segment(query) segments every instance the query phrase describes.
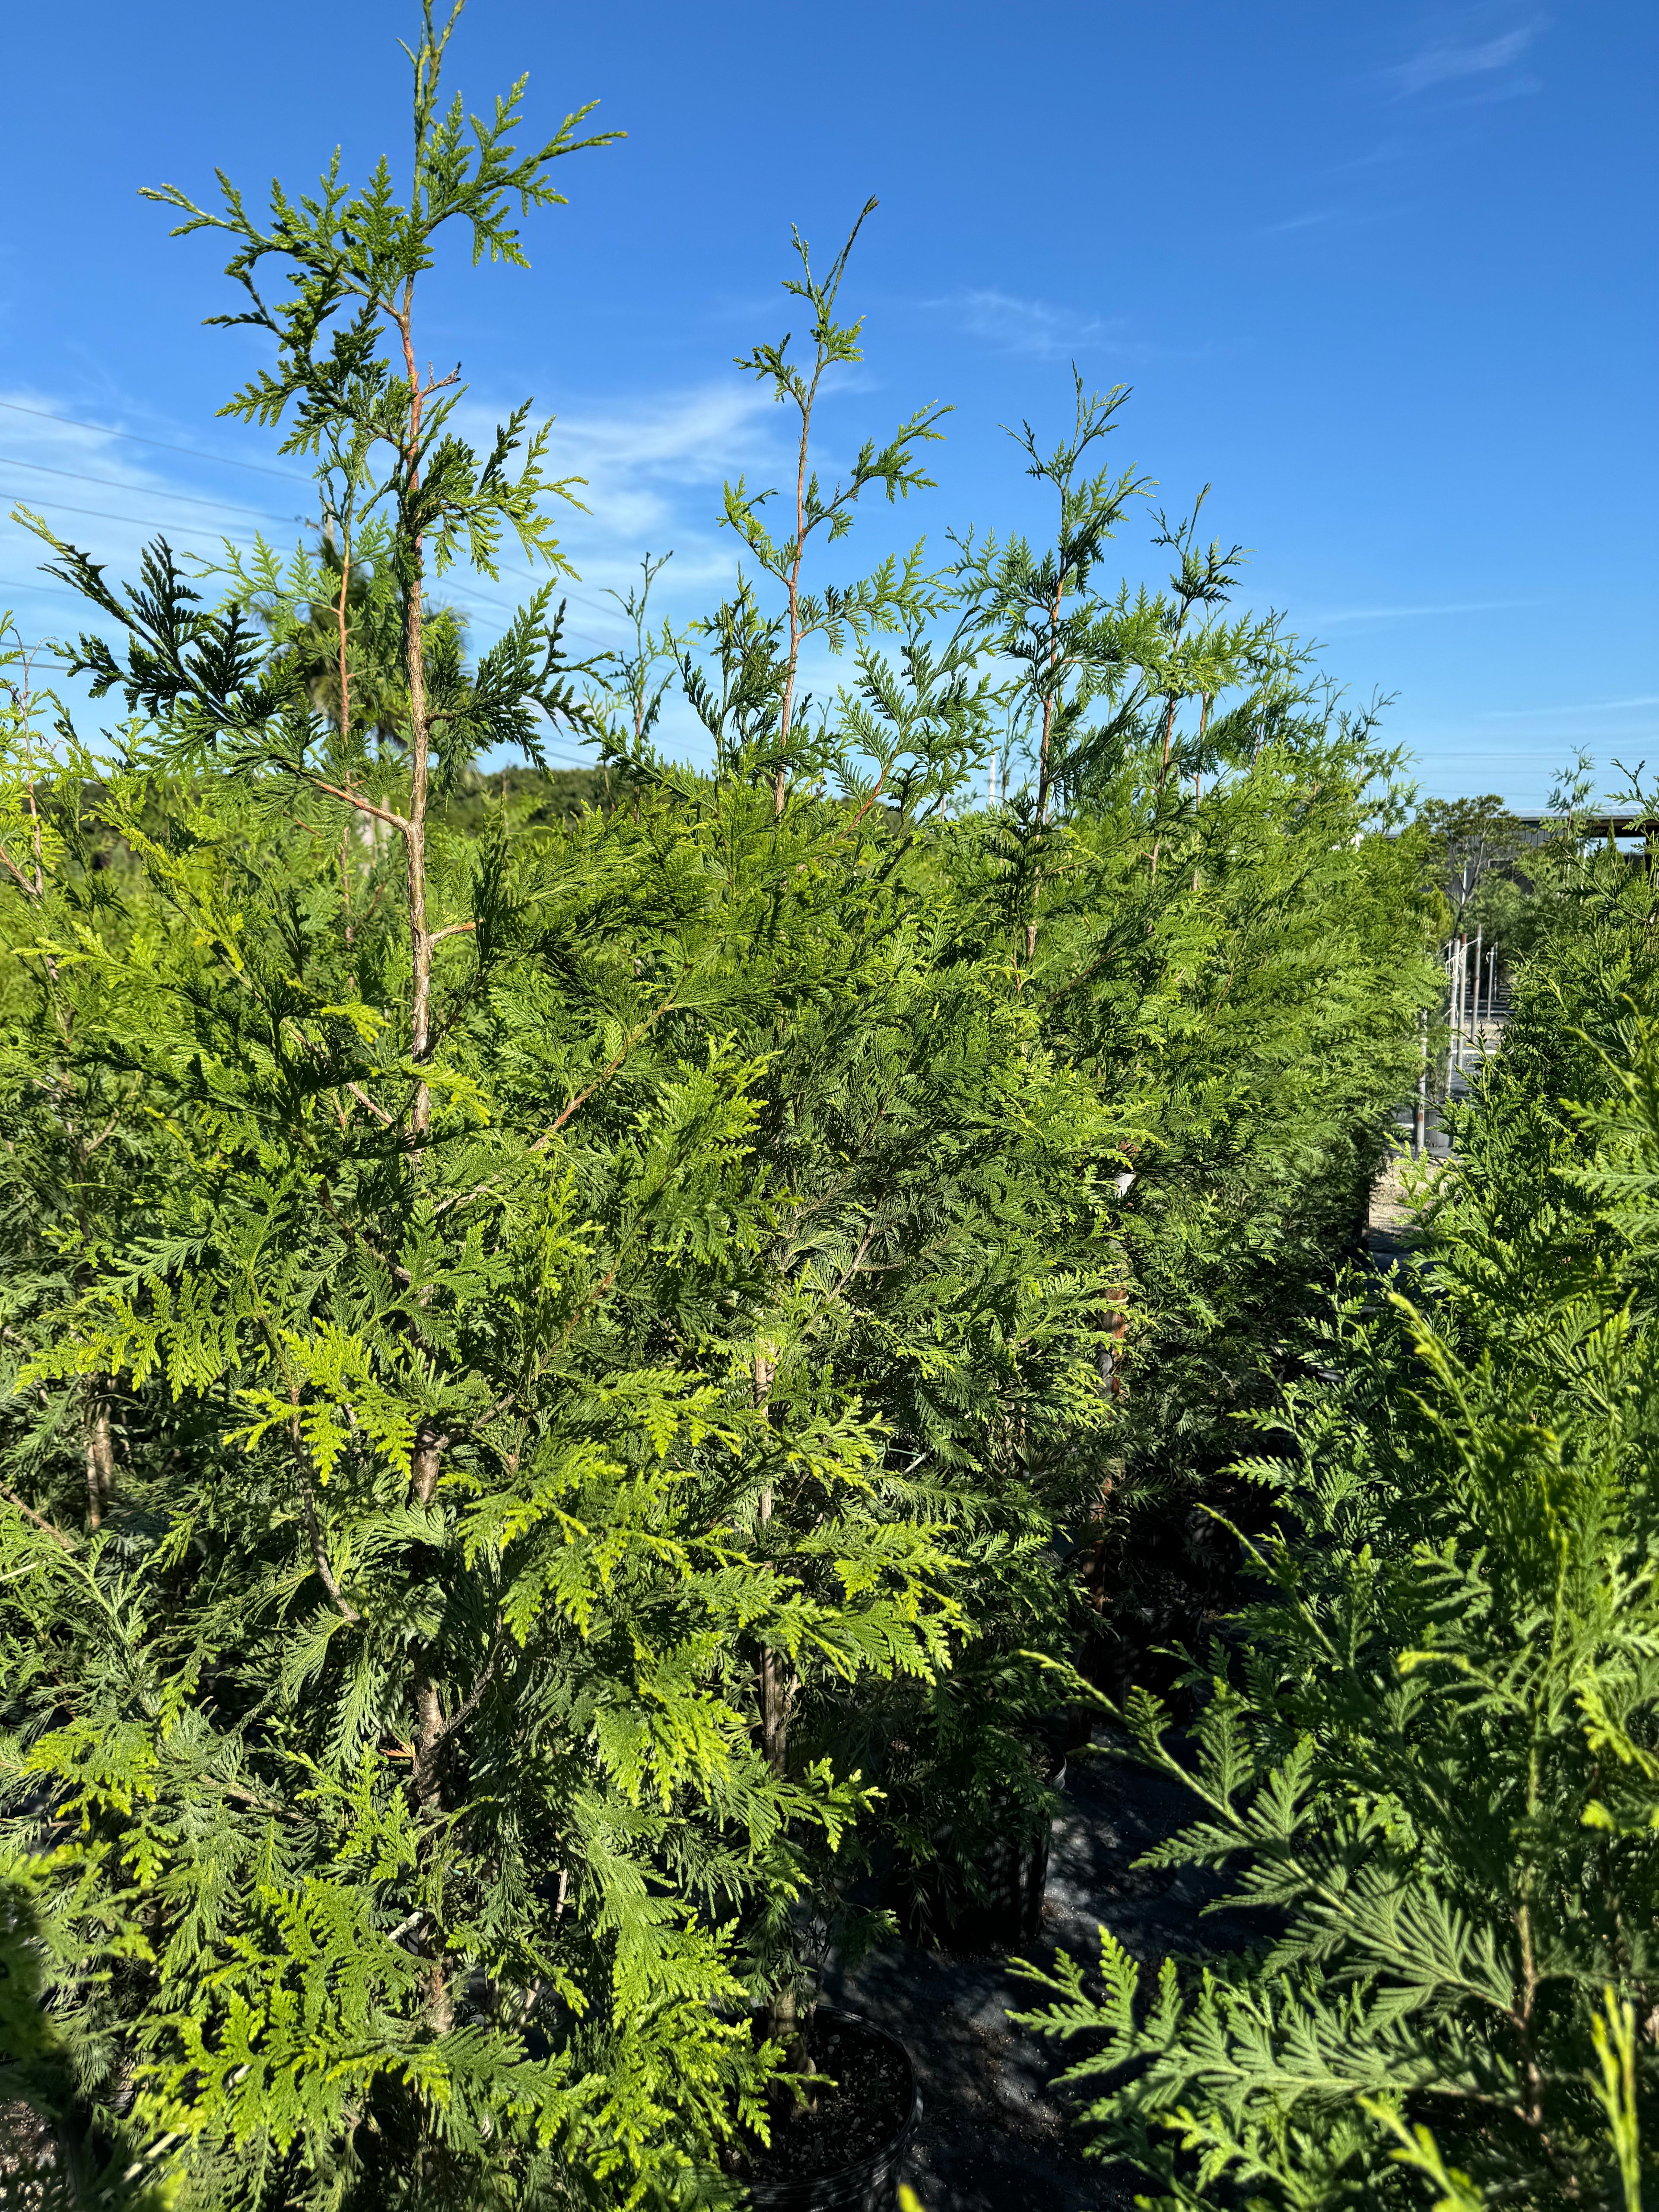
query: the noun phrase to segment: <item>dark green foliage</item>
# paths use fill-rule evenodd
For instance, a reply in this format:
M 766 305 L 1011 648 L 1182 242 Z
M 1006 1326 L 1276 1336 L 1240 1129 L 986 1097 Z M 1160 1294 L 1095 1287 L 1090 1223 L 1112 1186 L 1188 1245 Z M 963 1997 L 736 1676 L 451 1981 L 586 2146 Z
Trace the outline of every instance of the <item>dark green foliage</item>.
M 414 50 L 416 173 L 250 207 L 228 181 L 215 214 L 166 188 L 183 231 L 226 234 L 246 323 L 275 352 L 226 411 L 274 424 L 317 468 L 325 548 L 187 576 L 158 539 L 132 585 L 40 531 L 103 624 L 76 663 L 130 717 L 95 756 L 21 679 L 5 707 L 3 1250 L 0 1806 L 35 1901 L 21 1932 L 54 2056 L 53 2118 L 186 2207 L 514 2206 L 719 2200 L 744 2132 L 786 2123 L 823 1944 L 872 1932 L 872 1871 L 971 1887 L 974 1835 L 1040 1793 L 1052 1660 L 1075 1642 L 1078 1575 L 1149 1501 L 1189 1491 L 1259 1354 L 1278 1356 L 1367 1178 L 1425 983 L 1415 851 L 1393 842 L 1370 720 L 1342 718 L 1277 623 L 1224 614 L 1240 557 L 1158 520 L 1176 564 L 1167 594 L 1099 593 L 1096 572 L 1141 487 L 1088 469 L 1121 402 L 1079 396 L 1075 437 L 1031 466 L 1060 502 L 1054 548 L 964 538 L 943 574 L 914 552 L 854 580 L 813 565 L 852 529 L 866 491 L 909 498 L 939 411 L 924 408 L 826 483 L 812 442 L 822 381 L 861 353 L 838 305 L 851 249 L 789 281 L 808 332 L 744 356 L 799 427 L 785 532 L 741 483 L 725 503 L 746 563 L 726 600 L 683 635 L 649 622 L 647 559 L 628 654 L 571 664 L 549 586 L 475 663 L 436 596 L 452 562 L 495 574 L 504 533 L 558 574 L 540 433 L 520 409 L 482 454 L 455 434 L 456 382 L 421 377 L 417 287 L 453 221 L 492 258 L 523 260 L 507 207 L 543 207 L 581 116 L 527 159 L 514 150 L 518 89 L 482 123 L 436 102 L 446 41 L 428 8 Z M 708 736 L 708 770 L 664 759 L 655 733 L 674 684 Z M 596 742 L 591 772 L 546 769 L 549 726 Z M 966 793 L 997 748 L 1013 797 L 975 811 Z M 809 641 L 839 672 L 833 702 L 800 688 Z
M 1116 1675 L 1214 1601 L 1233 1548 L 1206 1546 L 1203 1517 L 1192 1510 L 1235 1449 L 1236 1425 L 1357 1234 L 1384 1146 L 1384 1116 L 1415 1075 L 1413 1020 L 1433 993 L 1418 839 L 1399 837 L 1398 758 L 1376 742 L 1375 714 L 1344 712 L 1280 622 L 1229 612 L 1243 556 L 1159 515 L 1157 541 L 1176 556 L 1166 592 L 1099 591 L 1094 574 L 1139 483 L 1096 465 L 1123 395 L 1088 396 L 1079 385 L 1073 436 L 1044 457 L 1028 427 L 1018 441 L 1058 509 L 1053 543 L 964 545 L 957 576 L 975 623 L 1019 670 L 1007 696 L 1010 801 L 972 827 L 953 859 L 975 929 L 1000 937 L 1056 1058 L 1085 1075 L 1105 1109 L 1096 1171 L 1116 1188 L 1100 1260 L 1112 1288 L 1111 1382 L 1121 1415 L 1098 1465 L 1086 1573 L 1102 1623 L 1090 1668 Z
M 1159 2204 L 1411 2205 L 1639 2206 L 1659 2137 L 1654 1929 L 1659 1909 L 1659 1676 L 1655 1670 L 1656 1225 L 1659 1224 L 1659 998 L 1650 883 L 1611 851 L 1582 860 L 1568 840 L 1549 859 L 1554 894 L 1547 937 L 1521 975 L 1515 1022 L 1459 1127 L 1464 1158 L 1437 1195 L 1426 1274 L 1392 1317 L 1340 1306 L 1317 1348 L 1334 1382 L 1294 1384 L 1265 1428 L 1279 1449 L 1239 1469 L 1275 1501 L 1276 1527 L 1252 1553 L 1266 1592 L 1243 1616 L 1237 1666 L 1218 1651 L 1198 1726 L 1184 1756 L 1155 1699 L 1132 1699 L 1127 1720 L 1152 1763 L 1189 1780 L 1203 1809 L 1158 1860 L 1225 1869 L 1231 1899 L 1261 1913 L 1262 1950 L 1197 1971 L 1164 1962 L 1153 1994 L 1121 1948 L 1103 1938 L 1101 2000 L 1068 1962 L 1043 2027 L 1105 2040 L 1073 2070 L 1096 2090 L 1098 2147 L 1158 2178 Z

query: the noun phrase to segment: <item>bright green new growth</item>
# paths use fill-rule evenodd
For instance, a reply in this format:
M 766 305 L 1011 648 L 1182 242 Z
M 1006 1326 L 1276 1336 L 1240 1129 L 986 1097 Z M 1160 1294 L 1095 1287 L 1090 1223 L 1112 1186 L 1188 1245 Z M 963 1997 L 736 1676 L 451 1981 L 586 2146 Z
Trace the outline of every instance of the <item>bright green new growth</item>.
M 786 2119 L 825 1945 L 872 1931 L 854 1881 L 881 1854 L 921 1876 L 1020 1797 L 1049 1692 L 1026 1650 L 1073 1648 L 1077 1570 L 1133 1535 L 1144 1471 L 1222 1419 L 1216 1381 L 1304 1302 L 1364 1182 L 1426 989 L 1415 848 L 1389 842 L 1370 721 L 1341 720 L 1275 625 L 1218 615 L 1237 562 L 1177 526 L 1170 592 L 1100 597 L 1092 580 L 1139 482 L 1087 473 L 1119 402 L 1079 399 L 1076 436 L 1035 469 L 1060 503 L 1054 548 L 964 540 L 943 575 L 914 552 L 856 580 L 816 568 L 871 487 L 908 497 L 939 410 L 922 410 L 826 488 L 811 441 L 826 380 L 861 343 L 838 304 L 852 240 L 822 277 L 799 248 L 811 358 L 766 345 L 743 361 L 794 414 L 793 517 L 774 538 L 759 494 L 727 488 L 744 565 L 726 602 L 682 636 L 630 599 L 635 649 L 607 665 L 568 663 L 549 584 L 475 664 L 428 586 L 452 563 L 495 572 L 507 532 L 558 575 L 542 432 L 519 410 L 482 457 L 456 431 L 459 383 L 421 369 L 417 288 L 452 221 L 482 257 L 523 264 L 510 213 L 544 207 L 587 110 L 521 156 L 517 88 L 483 123 L 438 100 L 447 39 L 428 10 L 414 49 L 414 181 L 324 182 L 256 219 L 228 182 L 213 214 L 167 187 L 183 233 L 216 229 L 274 362 L 229 403 L 317 467 L 325 544 L 186 575 L 159 540 L 133 587 L 40 531 L 120 643 L 84 637 L 77 665 L 129 712 L 112 764 L 21 681 L 5 708 L 3 1043 L 3 1808 L 29 1875 L 43 1990 L 76 2094 L 39 2089 L 54 2125 L 186 2206 L 531 2205 L 729 2198 L 734 2148 Z M 611 804 L 533 823 L 526 799 L 478 799 L 472 763 L 562 723 L 597 740 Z M 710 738 L 711 773 L 665 761 L 653 736 L 673 685 Z M 1005 806 L 970 811 L 965 788 L 996 745 L 1030 775 Z M 836 668 L 833 702 L 802 692 L 807 641 Z

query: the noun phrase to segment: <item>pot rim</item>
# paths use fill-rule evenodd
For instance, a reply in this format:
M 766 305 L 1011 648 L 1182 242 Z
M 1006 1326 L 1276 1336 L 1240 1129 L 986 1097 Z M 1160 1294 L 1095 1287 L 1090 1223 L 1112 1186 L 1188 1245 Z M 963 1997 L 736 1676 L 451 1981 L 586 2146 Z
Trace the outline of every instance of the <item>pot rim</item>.
M 814 2020 L 843 2022 L 896 2049 L 902 2058 L 910 2085 L 909 2106 L 902 2121 L 878 2149 L 842 2166 L 784 2179 L 752 2181 L 747 2184 L 750 2202 L 756 2212 L 766 2212 L 769 2207 L 787 2205 L 803 2192 L 848 2182 L 874 2171 L 902 2154 L 921 2114 L 921 2098 L 915 2063 L 900 2037 L 866 2016 L 842 2007 L 819 2004 Z

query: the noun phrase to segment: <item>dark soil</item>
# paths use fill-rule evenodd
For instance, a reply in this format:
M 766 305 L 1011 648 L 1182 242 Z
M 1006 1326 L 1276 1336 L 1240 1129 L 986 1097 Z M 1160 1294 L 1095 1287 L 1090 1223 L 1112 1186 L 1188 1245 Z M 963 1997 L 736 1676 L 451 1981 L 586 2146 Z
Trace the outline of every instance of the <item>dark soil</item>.
M 902 2054 L 887 2040 L 844 2016 L 821 2014 L 812 2040 L 813 2070 L 831 2077 L 833 2086 L 818 2086 L 813 2104 L 774 2119 L 770 2147 L 754 2146 L 741 2164 L 741 2178 L 752 2184 L 769 2184 L 830 2174 L 885 2151 L 909 2116 L 913 2091 L 909 2071 Z
M 1126 2212 L 1147 2185 L 1144 2177 L 1088 2159 L 1076 2095 L 1056 2086 L 1054 2077 L 1081 2053 L 1012 2025 L 1008 2013 L 1042 2005 L 1042 1995 L 1012 1973 L 1008 1954 L 967 1955 L 898 1943 L 830 1976 L 828 1995 L 901 2038 L 915 2065 L 922 2101 L 921 2118 L 899 2172 L 930 2212 Z M 1194 1800 L 1176 1784 L 1111 1758 L 1103 1729 L 1095 1751 L 1071 1762 L 1056 1821 L 1040 1935 L 1014 1948 L 1042 1966 L 1062 1947 L 1088 1962 L 1098 1956 L 1099 1927 L 1107 1925 L 1149 1972 L 1166 1955 L 1188 1956 L 1259 1940 L 1260 1930 L 1232 1914 L 1200 1917 L 1218 1886 L 1201 1871 L 1140 1869 L 1134 1861 L 1194 1817 Z

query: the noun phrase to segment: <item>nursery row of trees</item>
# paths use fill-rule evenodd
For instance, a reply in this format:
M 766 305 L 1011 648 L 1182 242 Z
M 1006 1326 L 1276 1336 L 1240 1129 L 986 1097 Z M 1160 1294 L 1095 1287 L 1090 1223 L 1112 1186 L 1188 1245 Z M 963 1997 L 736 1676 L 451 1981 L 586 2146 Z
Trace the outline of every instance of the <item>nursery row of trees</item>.
M 1265 2207 L 1595 2205 L 1638 2212 L 1659 2142 L 1659 1988 L 1653 1942 L 1659 1915 L 1659 1626 L 1655 1595 L 1656 1249 L 1659 1248 L 1659 963 L 1652 840 L 1641 856 L 1579 845 L 1572 823 L 1529 863 L 1536 892 L 1504 1042 L 1455 1120 L 1461 1157 L 1428 1202 L 1425 1267 L 1409 1299 L 1345 1298 L 1316 1329 L 1305 1368 L 1256 1419 L 1265 1448 L 1237 1471 L 1275 1502 L 1271 1534 L 1245 1543 L 1261 1595 L 1189 1680 L 1202 1705 L 1192 1741 L 1177 1742 L 1156 1698 L 1136 1697 L 1122 1717 L 1149 1761 L 1191 1782 L 1194 1823 L 1158 1855 L 1163 1863 L 1224 1869 L 1218 1899 L 1254 1916 L 1260 1947 L 1186 1978 L 1167 1965 L 1155 1984 L 1108 1937 L 1096 1983 L 1065 1962 L 1038 2022 L 1085 2045 L 1075 2070 L 1103 2154 L 1131 2159 L 1170 2208 L 1243 2201 Z
M 1433 994 L 1439 918 L 1370 717 L 1342 712 L 1283 624 L 1232 609 L 1241 556 L 1158 514 L 1167 586 L 1118 586 L 1104 564 L 1148 487 L 1103 462 L 1124 395 L 1085 392 L 1054 446 L 1020 434 L 1048 536 L 963 534 L 854 575 L 838 547 L 868 498 L 921 495 L 932 411 L 830 472 L 817 458 L 823 380 L 860 355 L 842 253 L 788 280 L 797 331 L 742 362 L 781 403 L 796 456 L 782 496 L 726 488 L 738 566 L 729 597 L 681 634 L 635 595 L 636 651 L 575 664 L 562 651 L 546 436 L 521 408 L 481 455 L 459 434 L 458 383 L 422 370 L 421 283 L 451 225 L 495 261 L 524 261 L 508 210 L 545 207 L 584 118 L 520 151 L 519 88 L 481 121 L 438 96 L 448 38 L 428 9 L 414 49 L 414 176 L 215 205 L 159 191 L 184 233 L 213 233 L 269 362 L 227 406 L 315 465 L 325 543 L 202 570 L 157 538 L 130 583 L 36 523 L 52 568 L 92 610 L 75 665 L 126 718 L 88 741 L 15 651 L 4 657 L 1 1517 L 5 2089 L 51 2132 L 57 2173 L 95 2201 L 263 2207 L 713 2201 L 741 2187 L 743 2147 L 787 2119 L 824 1946 L 878 1930 L 894 1888 L 972 1891 L 975 1829 L 1039 1796 L 1055 1661 L 1126 1668 L 1195 1501 L 1299 1357 L 1285 1347 L 1353 1232 Z M 504 542 L 550 579 L 476 660 L 441 597 L 452 566 L 497 575 Z M 544 777 L 473 773 L 562 729 L 596 746 L 592 805 L 550 805 Z M 659 742 L 669 709 L 700 730 L 693 767 Z M 994 755 L 1007 799 L 969 803 Z M 1389 1516 L 1375 1480 L 1341 1510 Z

